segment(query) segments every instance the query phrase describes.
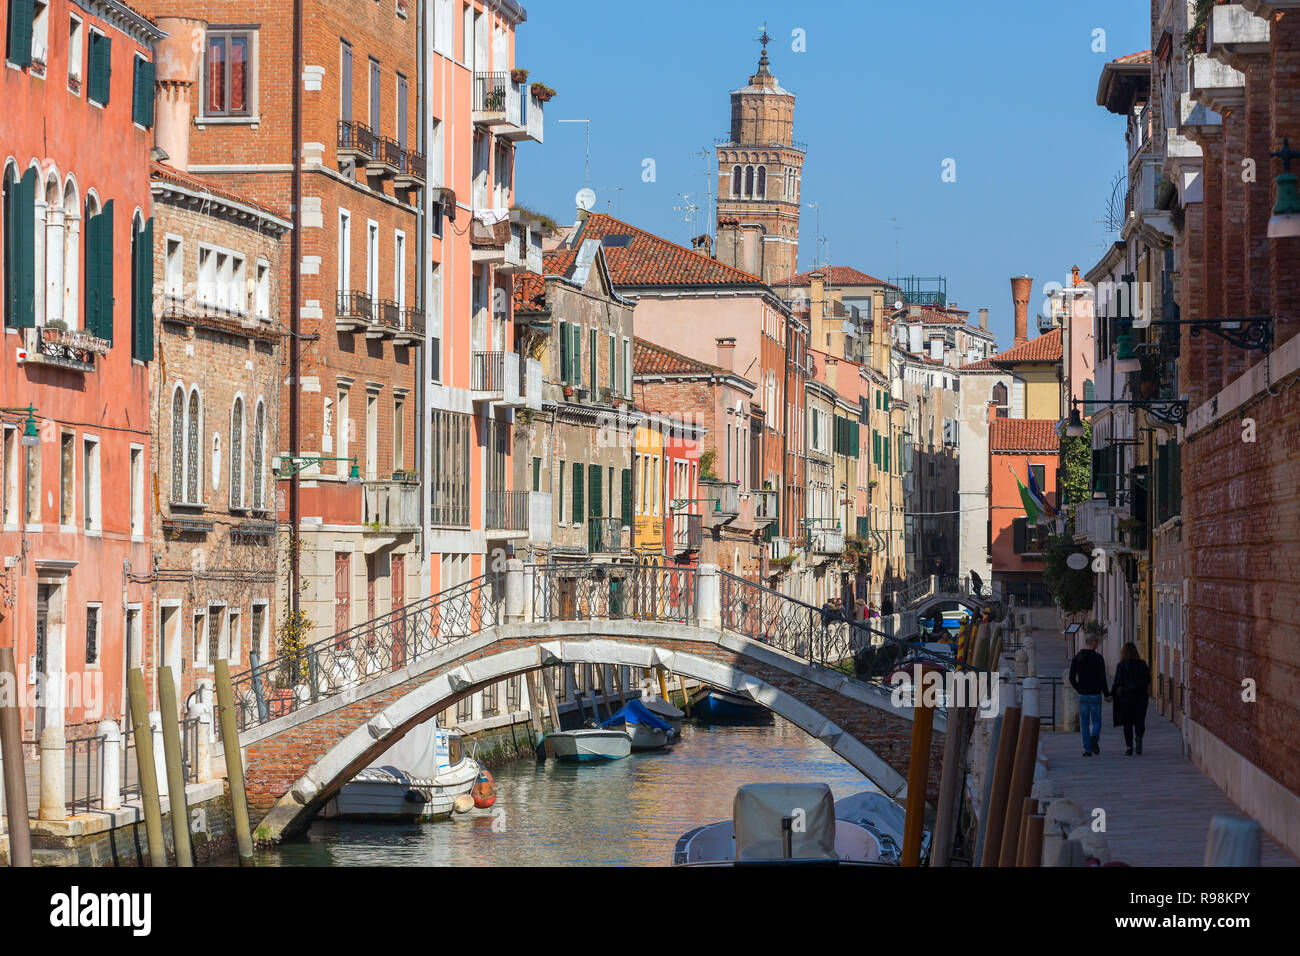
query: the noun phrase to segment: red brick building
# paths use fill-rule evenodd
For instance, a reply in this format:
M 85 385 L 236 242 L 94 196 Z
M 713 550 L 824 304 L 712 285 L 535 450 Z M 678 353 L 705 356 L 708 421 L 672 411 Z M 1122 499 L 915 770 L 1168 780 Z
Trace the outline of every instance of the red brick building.
M 160 32 L 124 3 L 10 0 L 5 7 L 5 67 L 0 73 L 0 174 L 3 178 L 3 261 L 4 345 L 0 369 L 0 407 L 32 407 L 31 428 L 26 413 L 4 412 L 0 456 L 0 555 L 0 641 L 14 647 L 24 692 L 24 737 L 38 735 L 44 725 L 65 726 L 70 737 L 90 732 L 101 718 L 121 719 L 125 698 L 125 667 L 140 660 L 148 635 L 151 519 L 146 487 L 150 470 L 149 393 L 154 354 L 149 309 L 151 287 L 149 153 L 153 120 L 151 47 Z

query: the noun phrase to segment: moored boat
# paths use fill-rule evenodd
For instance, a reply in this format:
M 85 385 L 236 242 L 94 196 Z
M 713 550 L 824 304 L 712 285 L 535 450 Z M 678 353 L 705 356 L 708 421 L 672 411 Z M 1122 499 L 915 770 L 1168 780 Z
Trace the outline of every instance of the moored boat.
M 358 772 L 322 810 L 321 817 L 342 820 L 365 821 L 420 822 L 444 819 L 451 815 L 456 797 L 470 793 L 480 774 L 479 764 L 465 753 L 459 733 L 438 727 L 435 718 L 414 729 L 370 766 Z
M 684 712 L 669 702 L 660 698 L 642 698 L 641 702 L 651 712 L 668 723 L 674 737 L 681 737 Z
M 545 741 L 549 743 L 553 755 L 560 760 L 582 762 L 591 762 L 615 760 L 630 756 L 632 746 L 632 737 L 626 730 L 615 728 L 588 727 L 566 731 L 554 731 L 546 736 Z
M 711 686 L 702 686 L 691 696 L 690 707 L 693 716 L 712 722 L 761 721 L 771 720 L 771 713 L 761 705 L 751 700 Z
M 655 714 L 640 700 L 634 699 L 602 722 L 601 727 L 623 729 L 631 736 L 631 750 L 641 751 L 662 749 L 667 746 L 672 736 L 672 728 L 669 723 Z
M 675 845 L 672 863 L 678 866 L 789 865 L 861 865 L 882 863 L 880 837 L 865 826 L 835 817 L 835 806 L 829 787 L 824 784 L 774 784 L 746 785 L 738 789 L 733 804 L 733 819 L 700 826 L 682 835 Z

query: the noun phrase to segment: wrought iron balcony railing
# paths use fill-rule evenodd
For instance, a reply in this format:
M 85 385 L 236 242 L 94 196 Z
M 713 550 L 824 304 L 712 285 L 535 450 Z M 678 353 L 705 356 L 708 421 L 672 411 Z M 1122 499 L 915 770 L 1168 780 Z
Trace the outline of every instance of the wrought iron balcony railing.
M 699 551 L 701 547 L 703 538 L 703 516 L 699 514 L 679 514 L 672 515 L 672 539 L 674 552 L 679 554 Z
M 368 126 L 363 123 L 341 119 L 338 123 L 337 149 L 340 154 L 363 158 L 367 160 L 374 156 L 375 152 L 376 140 L 375 136 Z
M 472 354 L 471 379 L 471 390 L 479 392 L 502 393 L 504 389 L 505 373 L 504 374 L 505 353 L 501 351 L 477 351 Z
M 587 521 L 588 543 L 588 552 L 592 554 L 616 554 L 622 552 L 623 528 L 621 517 L 589 517 Z
M 529 502 L 528 491 L 491 490 L 486 491 L 485 512 L 485 528 L 492 531 L 527 531 L 529 526 Z
M 351 328 L 368 325 L 374 320 L 374 304 L 368 293 L 344 291 L 338 293 L 336 307 L 336 320 L 340 326 L 345 326 Z

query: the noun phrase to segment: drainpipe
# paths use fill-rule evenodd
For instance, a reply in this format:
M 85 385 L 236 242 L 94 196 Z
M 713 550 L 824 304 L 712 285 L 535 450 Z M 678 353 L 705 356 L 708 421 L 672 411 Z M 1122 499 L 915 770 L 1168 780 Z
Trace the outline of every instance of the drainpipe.
M 415 438 L 421 459 L 421 479 L 419 484 L 421 541 L 421 577 L 426 593 L 433 594 L 430 545 L 431 537 L 431 447 L 425 436 L 429 427 L 430 408 L 427 399 L 432 370 L 431 351 L 433 322 L 431 241 L 427 234 L 428 225 L 432 220 L 433 188 L 427 177 L 428 171 L 434 162 L 428 129 L 430 72 L 432 61 L 432 35 L 433 3 L 429 0 L 421 0 L 419 18 L 421 37 L 419 48 L 419 81 L 417 88 L 418 144 L 426 158 L 426 180 L 417 216 L 418 223 L 416 253 L 420 268 L 420 301 L 425 313 L 425 319 L 415 398 Z
M 301 322 L 301 280 L 300 276 L 302 219 L 301 214 L 302 189 L 301 152 L 302 124 L 303 19 L 303 0 L 294 0 L 292 33 L 291 182 L 292 227 L 290 249 L 290 394 L 289 451 L 294 471 L 290 479 L 289 512 L 290 534 L 289 538 L 291 577 L 290 612 L 293 620 L 298 618 L 300 594 L 300 477 L 293 461 L 300 455 L 301 377 L 301 353 L 300 344 Z

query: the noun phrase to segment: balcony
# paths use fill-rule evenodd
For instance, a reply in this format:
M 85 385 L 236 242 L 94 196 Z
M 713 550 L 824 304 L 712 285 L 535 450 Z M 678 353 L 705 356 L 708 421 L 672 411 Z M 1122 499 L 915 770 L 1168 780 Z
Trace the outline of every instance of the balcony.
M 769 560 L 783 560 L 792 556 L 792 547 L 790 538 L 779 536 L 773 536 L 770 541 Z
M 352 332 L 366 330 L 372 325 L 374 314 L 373 302 L 368 294 L 360 292 L 339 292 L 337 297 L 336 316 L 336 329 L 341 332 Z
M 600 554 L 618 554 L 623 552 L 623 525 L 620 517 L 589 517 L 587 521 L 588 541 L 588 552 L 593 555 Z
M 806 519 L 807 547 L 811 554 L 830 556 L 840 555 L 844 552 L 845 536 L 843 530 L 834 519 Z
M 685 554 L 699 551 L 703 540 L 703 516 L 699 514 L 680 513 L 672 516 L 672 535 L 673 553 L 678 554 Z
M 739 487 L 735 483 L 713 479 L 700 479 L 698 483 L 701 503 L 705 518 L 710 528 L 720 527 L 735 519 L 739 514 Z
M 394 338 L 401 330 L 402 322 L 402 309 L 396 302 L 389 300 L 380 300 L 372 324 L 365 332 L 366 337 L 372 339 Z
M 425 330 L 425 309 L 409 308 L 402 312 L 402 319 L 401 326 L 395 336 L 397 342 L 413 346 L 422 344 Z
M 1243 73 L 1205 54 L 1195 54 L 1191 59 L 1189 75 L 1190 98 L 1219 113 L 1245 106 L 1245 79 Z
M 515 353 L 506 353 L 505 388 L 498 402 L 505 407 L 519 409 L 527 408 L 537 411 L 541 410 L 542 378 L 542 369 L 540 360 L 526 358 Z M 512 374 L 511 367 L 518 370 Z
M 363 521 L 366 533 L 393 534 L 412 533 L 420 529 L 420 486 L 418 481 L 404 480 L 367 481 L 363 485 Z
M 485 527 L 488 537 L 498 539 L 523 538 L 527 536 L 529 531 L 530 507 L 529 492 L 487 489 L 486 493 L 485 506 Z
M 338 125 L 337 145 L 336 149 L 339 161 L 348 160 L 358 167 L 365 166 L 373 159 L 375 148 L 375 136 L 368 126 L 358 122 L 339 120 Z
M 543 143 L 544 123 L 544 111 L 543 102 L 531 95 L 531 91 L 527 99 L 525 120 L 526 134 L 523 138 L 530 139 L 540 144 Z
M 549 492 L 529 492 L 529 540 L 532 544 L 549 546 L 553 539 L 553 495 Z
M 526 225 L 517 219 L 518 213 L 512 211 L 509 232 L 502 250 L 501 260 L 496 263 L 496 272 L 503 274 L 512 274 L 526 269 L 529 231 Z
M 1125 537 L 1119 529 L 1118 522 L 1123 516 L 1108 500 L 1090 500 L 1075 505 L 1075 542 L 1089 541 L 1094 547 L 1105 549 L 1119 549 L 1128 547 Z
M 516 397 L 520 394 L 519 381 L 519 356 L 515 353 L 496 351 L 477 351 L 472 353 L 471 372 L 471 390 L 473 402 L 494 402 L 519 401 Z
M 367 174 L 371 176 L 396 176 L 402 169 L 404 165 L 404 149 L 394 140 L 387 137 L 375 138 L 375 151 L 366 167 Z
M 776 490 L 752 490 L 754 506 L 753 522 L 755 529 L 760 530 L 774 523 L 778 518 L 779 503 Z
M 1270 39 L 1270 21 L 1253 15 L 1242 5 L 1233 3 L 1214 5 L 1207 23 L 1206 47 L 1209 56 L 1229 66 L 1240 70 L 1244 66 L 1243 57 L 1253 54 L 1268 54 Z
M 424 188 L 427 180 L 427 162 L 425 154 L 410 150 L 403 153 L 401 166 L 394 177 L 394 184 L 399 188 L 412 189 Z
M 524 138 L 519 133 L 526 135 L 523 112 L 523 85 L 512 81 L 508 72 L 479 73 L 475 72 L 474 79 L 472 110 L 472 123 L 484 126 L 503 136 L 514 138 Z
M 93 372 L 95 355 L 108 355 L 111 343 L 81 330 L 59 328 L 51 324 L 31 330 L 27 337 L 28 362 L 32 364 L 46 364 L 81 372 Z

